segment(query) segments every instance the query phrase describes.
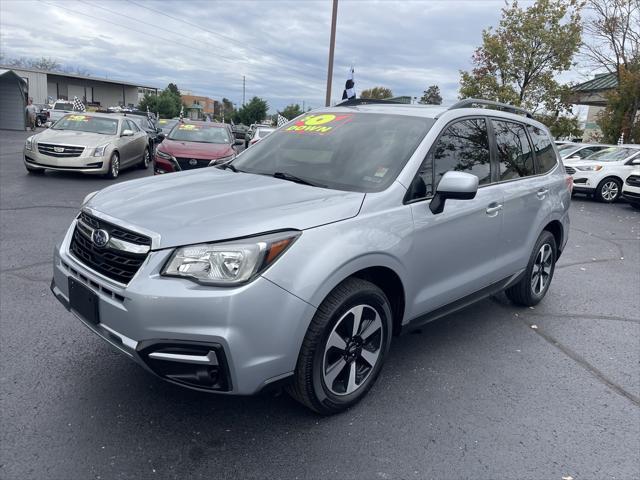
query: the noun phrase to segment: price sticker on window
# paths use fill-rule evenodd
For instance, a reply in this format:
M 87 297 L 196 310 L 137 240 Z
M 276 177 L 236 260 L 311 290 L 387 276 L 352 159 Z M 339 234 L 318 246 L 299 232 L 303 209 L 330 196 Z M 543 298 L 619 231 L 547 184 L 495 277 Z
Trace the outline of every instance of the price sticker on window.
M 284 131 L 290 133 L 318 135 L 326 135 L 331 133 L 341 126 L 347 123 L 352 119 L 353 115 L 349 114 L 336 114 L 326 113 L 324 114 L 316 114 L 308 115 L 297 121 L 292 125 L 286 128 Z

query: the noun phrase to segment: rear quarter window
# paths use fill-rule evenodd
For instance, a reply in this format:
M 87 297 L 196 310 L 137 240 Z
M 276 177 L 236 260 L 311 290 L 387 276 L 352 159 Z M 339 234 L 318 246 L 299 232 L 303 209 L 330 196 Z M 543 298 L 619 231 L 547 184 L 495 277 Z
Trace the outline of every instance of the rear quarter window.
M 547 133 L 540 128 L 528 125 L 528 129 L 536 156 L 537 169 L 537 173 L 542 174 L 549 172 L 557 165 L 558 161 L 555 150 L 554 151 L 552 141 Z

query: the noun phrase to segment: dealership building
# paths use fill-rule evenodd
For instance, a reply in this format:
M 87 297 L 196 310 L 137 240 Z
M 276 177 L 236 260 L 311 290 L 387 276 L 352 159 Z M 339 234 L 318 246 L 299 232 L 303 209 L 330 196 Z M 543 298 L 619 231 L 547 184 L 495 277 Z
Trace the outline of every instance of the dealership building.
M 0 68 L 11 70 L 27 82 L 28 97 L 33 99 L 34 104 L 46 104 L 58 99 L 73 100 L 75 96 L 82 100 L 85 104 L 103 107 L 116 106 L 128 106 L 132 107 L 138 104 L 140 97 L 139 92 L 158 92 L 158 88 L 117 80 L 56 72 L 6 66 L 0 66 Z

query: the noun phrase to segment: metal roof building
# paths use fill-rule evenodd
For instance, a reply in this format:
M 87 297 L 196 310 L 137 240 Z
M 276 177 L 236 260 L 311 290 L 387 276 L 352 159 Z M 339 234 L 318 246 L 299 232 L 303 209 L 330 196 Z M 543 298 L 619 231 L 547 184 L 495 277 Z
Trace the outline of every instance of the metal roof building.
M 28 95 L 35 104 L 43 104 L 60 99 L 72 100 L 75 96 L 82 100 L 85 104 L 103 107 L 116 106 L 134 106 L 138 104 L 139 98 L 139 89 L 152 90 L 157 93 L 157 88 L 119 80 L 80 75 L 18 67 L 0 66 L 2 68 L 13 71 L 27 83 Z

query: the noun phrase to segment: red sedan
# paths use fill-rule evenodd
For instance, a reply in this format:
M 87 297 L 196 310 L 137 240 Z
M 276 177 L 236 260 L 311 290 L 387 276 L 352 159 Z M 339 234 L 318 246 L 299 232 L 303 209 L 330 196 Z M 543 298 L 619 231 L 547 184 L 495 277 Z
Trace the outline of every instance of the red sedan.
M 154 157 L 154 173 L 159 174 L 224 164 L 234 159 L 236 155 L 234 145 L 241 142 L 236 141 L 228 125 L 220 123 L 193 121 L 185 121 L 176 125 L 157 148 Z

